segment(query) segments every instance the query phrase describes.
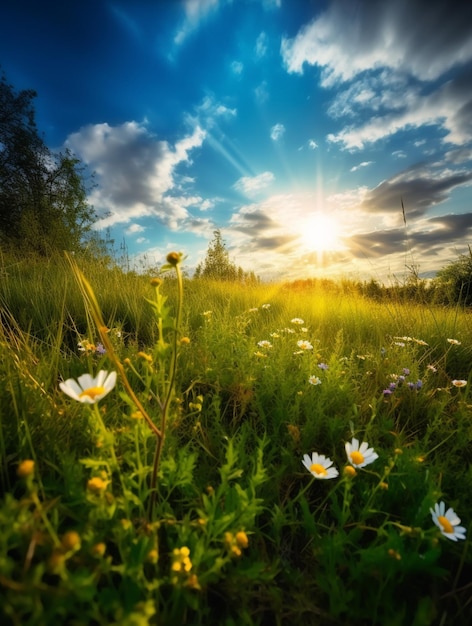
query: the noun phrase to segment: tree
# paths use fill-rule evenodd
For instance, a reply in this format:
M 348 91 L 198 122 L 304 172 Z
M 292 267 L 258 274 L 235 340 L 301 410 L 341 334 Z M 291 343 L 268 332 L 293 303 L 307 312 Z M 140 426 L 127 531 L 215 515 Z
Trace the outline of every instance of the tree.
M 218 280 L 234 281 L 239 280 L 244 280 L 245 274 L 243 270 L 230 261 L 229 255 L 222 237 L 221 231 L 218 229 L 213 232 L 214 236 L 212 240 L 209 244 L 207 252 L 204 261 L 197 266 L 194 276 L 196 278 L 208 278 Z
M 450 263 L 438 271 L 434 282 L 437 299 L 445 299 L 447 303 L 459 303 L 468 306 L 472 306 L 472 250 L 469 245 L 469 254 L 460 255 L 458 259 Z
M 87 192 L 84 181 L 84 167 L 69 151 L 57 154 L 51 152 L 37 132 L 33 102 L 37 92 L 31 90 L 24 90 L 17 93 L 2 74 L 0 81 L 0 243 L 47 254 L 55 250 L 77 251 L 82 248 L 96 218 L 95 210 L 86 202 Z

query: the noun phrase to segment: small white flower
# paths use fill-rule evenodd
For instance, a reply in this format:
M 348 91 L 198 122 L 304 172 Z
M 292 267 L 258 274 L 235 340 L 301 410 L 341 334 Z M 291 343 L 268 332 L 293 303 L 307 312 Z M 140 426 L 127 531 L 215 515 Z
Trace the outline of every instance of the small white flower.
M 465 380 L 458 380 L 454 379 L 453 381 L 452 379 L 452 384 L 456 387 L 464 387 L 467 385 L 467 381 Z
M 461 342 L 456 339 L 449 338 L 448 337 L 447 342 L 453 345 L 461 345 Z
M 322 382 L 320 378 L 314 375 L 312 375 L 308 378 L 308 382 L 312 385 L 316 386 L 321 384 Z
M 299 325 L 303 325 L 304 324 L 304 320 L 300 318 L 293 318 L 291 321 L 291 323 Z
M 258 346 L 264 348 L 272 348 L 272 343 L 266 340 L 262 340 L 257 343 Z
M 269 309 L 271 305 L 269 304 L 262 304 L 261 308 L 264 309 Z
M 308 341 L 304 340 L 301 340 L 297 341 L 297 346 L 302 350 L 313 350 L 313 345 Z
M 110 373 L 101 369 L 95 379 L 88 373 L 82 375 L 76 380 L 71 378 L 59 384 L 62 391 L 75 400 L 88 404 L 93 404 L 97 402 L 107 395 L 115 387 L 117 375 L 114 371 Z
M 330 467 L 334 464 L 329 458 L 323 455 L 313 452 L 311 456 L 307 454 L 304 455 L 302 463 L 313 476 L 318 479 L 329 479 L 336 478 L 339 474 L 338 470 L 334 467 Z
M 449 539 L 456 541 L 459 539 L 465 539 L 466 528 L 462 526 L 459 526 L 461 520 L 451 507 L 446 510 L 444 502 L 435 503 L 434 510 L 430 509 L 433 521 L 440 530 L 443 535 Z
M 369 448 L 367 442 L 363 442 L 359 446 L 359 440 L 353 437 L 352 442 L 345 442 L 345 448 L 349 463 L 351 463 L 354 467 L 361 468 L 373 462 L 378 458 L 378 454 L 374 452 L 373 448 Z

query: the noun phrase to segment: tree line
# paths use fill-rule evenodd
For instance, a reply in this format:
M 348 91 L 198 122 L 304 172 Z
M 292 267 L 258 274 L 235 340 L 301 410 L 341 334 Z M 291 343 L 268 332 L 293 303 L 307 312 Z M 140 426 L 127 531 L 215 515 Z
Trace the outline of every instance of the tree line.
M 98 218 L 94 209 L 87 201 L 88 190 L 85 181 L 85 166 L 68 151 L 56 153 L 49 149 L 37 128 L 33 103 L 37 93 L 32 89 L 16 91 L 2 71 L 0 79 L 0 243 L 3 248 L 18 252 L 32 252 L 43 256 L 59 250 L 81 251 L 96 240 L 96 232 L 91 228 Z

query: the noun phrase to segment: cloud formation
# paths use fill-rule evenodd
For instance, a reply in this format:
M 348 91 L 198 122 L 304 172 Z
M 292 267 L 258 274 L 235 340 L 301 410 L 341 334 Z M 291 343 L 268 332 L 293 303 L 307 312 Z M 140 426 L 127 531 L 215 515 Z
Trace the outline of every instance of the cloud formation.
M 472 41 L 470 31 L 472 9 L 470 3 L 461 3 L 454 6 L 454 10 L 442 0 L 397 0 L 393 2 L 380 2 L 341 0 L 333 0 L 326 11 L 301 28 L 295 38 L 282 38 L 281 51 L 284 63 L 289 72 L 302 72 L 304 64 L 321 66 L 323 85 L 328 86 L 337 81 L 349 81 L 362 72 L 380 68 L 388 68 L 411 75 L 421 80 L 431 81 L 436 79 L 453 67 L 472 60 Z
M 285 133 L 286 130 L 284 125 L 280 123 L 276 123 L 275 125 L 271 127 L 270 134 L 270 136 L 273 141 L 277 141 L 281 139 Z
M 247 195 L 251 195 L 258 192 L 267 187 L 275 180 L 274 174 L 270 171 L 266 171 L 261 174 L 252 177 L 246 176 L 242 177 L 234 184 L 234 188 L 238 191 Z
M 95 172 L 98 186 L 92 193 L 90 200 L 97 208 L 107 211 L 108 215 L 98 223 L 99 228 L 118 223 L 125 223 L 140 217 L 152 215 L 171 228 L 176 228 L 179 221 L 187 217 L 185 198 L 174 195 L 177 176 L 177 169 L 180 165 L 190 163 L 190 152 L 202 145 L 206 133 L 198 126 L 188 135 L 179 140 L 172 146 L 166 141 L 160 140 L 142 124 L 132 121 L 116 126 L 112 126 L 106 123 L 89 125 L 70 135 L 65 145 L 75 153 Z

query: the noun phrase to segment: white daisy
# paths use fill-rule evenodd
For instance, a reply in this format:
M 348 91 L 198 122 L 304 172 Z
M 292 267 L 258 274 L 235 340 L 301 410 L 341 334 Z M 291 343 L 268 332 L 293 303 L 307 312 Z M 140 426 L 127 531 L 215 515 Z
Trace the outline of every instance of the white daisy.
M 454 379 L 453 381 L 452 379 L 452 384 L 457 387 L 464 387 L 467 385 L 467 381 L 465 380 L 460 380 Z
M 459 525 L 461 520 L 460 519 L 452 508 L 448 508 L 446 512 L 445 502 L 435 503 L 434 509 L 430 509 L 433 521 L 440 530 L 443 535 L 449 539 L 456 541 L 459 539 L 465 539 L 466 528 Z
M 297 341 L 297 346 L 302 350 L 313 350 L 313 345 L 308 341 L 304 340 L 301 340 Z
M 76 380 L 71 378 L 59 384 L 62 391 L 75 400 L 83 403 L 92 404 L 96 403 L 108 394 L 115 387 L 117 375 L 114 371 L 109 373 L 104 370 L 100 370 L 97 376 L 94 378 L 88 373 L 82 375 Z
M 333 465 L 333 461 L 326 456 L 313 452 L 311 456 L 307 454 L 304 455 L 302 463 L 313 476 L 318 479 L 329 479 L 336 478 L 340 472 L 334 467 L 330 467 Z
M 352 442 L 345 442 L 345 448 L 349 463 L 351 463 L 354 467 L 361 468 L 373 462 L 378 458 L 378 454 L 374 452 L 373 448 L 369 448 L 367 442 L 362 442 L 359 446 L 359 440 L 353 437 Z

